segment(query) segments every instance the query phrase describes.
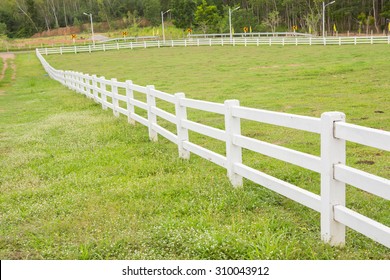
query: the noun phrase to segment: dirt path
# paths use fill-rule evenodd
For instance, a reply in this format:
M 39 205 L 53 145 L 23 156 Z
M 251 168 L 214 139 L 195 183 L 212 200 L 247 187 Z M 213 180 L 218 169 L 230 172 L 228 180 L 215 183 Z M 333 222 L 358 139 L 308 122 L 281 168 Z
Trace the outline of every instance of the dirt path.
M 11 78 L 13 81 L 16 77 L 16 66 L 14 62 L 15 56 L 13 53 L 0 53 L 0 57 L 3 61 L 3 65 L 2 69 L 0 73 L 0 81 L 4 78 L 6 70 L 10 67 L 11 67 L 12 71 L 13 69 Z

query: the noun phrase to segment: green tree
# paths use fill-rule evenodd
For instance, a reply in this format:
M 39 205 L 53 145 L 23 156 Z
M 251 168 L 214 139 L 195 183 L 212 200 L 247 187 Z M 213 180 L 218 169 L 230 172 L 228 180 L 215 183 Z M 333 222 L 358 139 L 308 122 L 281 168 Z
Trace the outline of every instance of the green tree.
M 173 23 L 176 27 L 185 29 L 193 26 L 193 25 L 195 21 L 195 12 L 197 7 L 195 1 L 191 0 L 174 0 L 172 3 L 172 11 Z
M 249 9 L 240 9 L 232 13 L 232 24 L 234 28 L 237 33 L 243 32 L 243 28 L 246 27 L 250 27 L 254 28 L 258 23 L 256 18 L 253 12 L 253 10 Z M 228 12 L 225 13 L 228 14 Z
M 7 25 L 5 23 L 1 22 L 0 23 L 0 37 L 3 36 L 7 35 Z
M 270 27 L 272 32 L 274 33 L 276 32 L 276 28 L 280 22 L 280 20 L 279 11 L 275 10 L 269 13 L 267 18 L 263 21 L 263 24 Z
M 388 19 L 390 19 L 390 1 L 385 4 L 384 5 L 382 9 L 382 12 L 380 14 L 381 17 Z
M 308 29 L 307 32 L 312 33 L 310 34 L 318 35 L 318 25 L 320 21 L 321 17 L 321 16 L 319 13 L 312 11 L 311 12 L 304 16 L 304 18 L 306 25 Z
M 197 8 L 195 14 L 195 19 L 197 24 L 200 28 L 205 34 L 209 32 L 215 32 L 218 30 L 218 26 L 221 20 L 221 16 L 219 14 L 217 6 L 213 5 L 209 5 L 206 1 L 207 0 L 202 0 L 202 2 Z
M 158 0 L 148 0 L 144 1 L 144 14 L 145 18 L 149 20 L 153 26 L 157 26 L 160 24 L 161 20 L 161 8 L 160 1 Z

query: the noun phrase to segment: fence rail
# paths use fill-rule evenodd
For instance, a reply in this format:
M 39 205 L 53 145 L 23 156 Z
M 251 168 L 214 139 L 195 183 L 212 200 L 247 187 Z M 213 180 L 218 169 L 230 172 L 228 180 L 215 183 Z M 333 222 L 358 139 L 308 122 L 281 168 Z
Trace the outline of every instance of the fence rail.
M 112 43 L 106 43 L 91 45 L 50 48 L 39 48 L 38 53 L 46 55 L 54 54 L 77 53 L 114 50 L 126 49 L 147 48 L 153 47 L 155 48 L 168 47 L 176 47 L 205 46 L 243 46 L 280 45 L 284 46 L 289 45 L 346 45 L 369 44 L 390 44 L 390 36 L 378 36 L 356 37 L 315 37 L 293 36 L 284 36 L 282 37 L 235 37 L 231 39 L 222 37 L 220 38 L 191 38 L 183 40 L 152 41 Z
M 320 213 L 321 217 L 321 237 L 323 241 L 335 245 L 345 244 L 345 225 L 390 248 L 390 228 L 345 207 L 345 184 L 350 184 L 370 193 L 388 200 L 390 199 L 390 180 L 370 174 L 346 165 L 345 141 L 351 141 L 390 152 L 390 132 L 349 124 L 345 123 L 344 113 L 332 112 L 323 113 L 321 118 L 316 118 L 249 108 L 240 106 L 238 100 L 227 100 L 223 104 L 185 98 L 184 93 L 170 94 L 157 90 L 152 86 L 145 87 L 133 84 L 131 81 L 119 82 L 115 79 L 108 80 L 103 77 L 69 71 L 58 70 L 49 65 L 41 54 L 43 50 L 37 50 L 36 55 L 51 78 L 101 104 L 103 109 L 111 108 L 115 116 L 126 115 L 131 124 L 138 122 L 148 127 L 150 141 L 157 141 L 159 134 L 177 145 L 179 157 L 189 159 L 191 152 L 226 169 L 229 178 L 233 186 L 241 186 L 245 178 L 272 190 Z M 321 135 L 321 156 L 319 157 L 278 146 L 241 135 L 241 119 L 245 119 L 315 133 Z M 246 149 L 278 159 L 321 174 L 321 196 L 242 164 L 242 149 Z M 225 120 L 225 129 L 219 129 L 198 123 L 187 119 L 187 107 L 223 115 Z M 189 140 L 189 131 L 200 133 L 224 142 L 226 146 L 226 155 L 222 155 L 193 143 Z M 157 106 L 156 99 L 160 99 L 175 105 L 175 114 L 167 112 Z M 158 124 L 157 116 L 175 125 L 176 133 L 171 132 Z M 136 99 L 133 92 L 139 92 L 146 96 L 146 103 Z M 135 113 L 135 107 L 146 111 L 147 118 Z

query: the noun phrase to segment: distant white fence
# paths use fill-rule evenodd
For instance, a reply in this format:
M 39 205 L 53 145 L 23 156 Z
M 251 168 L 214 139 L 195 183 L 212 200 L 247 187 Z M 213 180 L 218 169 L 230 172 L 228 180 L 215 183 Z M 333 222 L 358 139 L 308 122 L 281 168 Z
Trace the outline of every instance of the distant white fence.
M 284 46 L 289 45 L 344 45 L 371 44 L 390 44 L 390 36 L 347 37 L 305 37 L 291 36 L 289 37 L 255 37 L 233 38 L 231 41 L 230 38 L 195 38 L 183 40 L 152 41 L 134 42 L 121 42 L 105 44 L 106 43 L 101 44 L 78 46 L 74 46 L 50 48 L 39 48 L 38 53 L 48 55 L 53 54 L 76 53 L 115 50 L 125 49 L 148 48 L 153 47 L 157 48 L 164 47 L 174 47 L 205 46 L 243 46 L 280 45 Z
M 226 169 L 229 178 L 233 186 L 242 186 L 242 178 L 246 178 L 321 213 L 321 239 L 333 245 L 341 245 L 345 243 L 345 225 L 390 248 L 390 228 L 350 209 L 345 206 L 346 197 L 345 184 L 349 184 L 370 193 L 388 200 L 390 199 L 390 180 L 370 174 L 346 165 L 346 140 L 390 152 L 390 132 L 345 123 L 345 114 L 337 112 L 324 113 L 318 118 L 255 109 L 240 106 L 238 100 L 228 100 L 221 104 L 186 98 L 184 93 L 170 94 L 157 90 L 152 86 L 138 86 L 129 81 L 121 82 L 114 79 L 108 80 L 102 77 L 70 71 L 57 70 L 50 66 L 37 49 L 36 55 L 51 78 L 101 104 L 104 109 L 111 108 L 115 116 L 126 115 L 130 124 L 137 122 L 147 127 L 151 141 L 157 141 L 159 134 L 178 146 L 179 157 L 187 159 L 193 153 Z M 240 129 L 241 119 L 286 127 L 318 134 L 321 138 L 321 156 L 319 157 L 243 136 Z M 311 170 L 321 175 L 321 195 L 317 195 L 299 187 L 256 170 L 242 163 L 242 149 L 246 149 Z M 225 120 L 225 130 L 207 126 L 187 119 L 187 108 L 190 108 L 223 115 Z M 226 155 L 221 155 L 191 142 L 189 138 L 189 131 L 193 131 L 224 142 L 226 146 Z M 176 106 L 174 115 L 156 106 L 156 99 L 163 100 Z M 175 134 L 158 124 L 157 116 L 177 126 Z M 147 103 L 134 98 L 134 92 L 138 92 L 146 96 Z M 140 108 L 147 112 L 147 117 L 143 117 L 135 112 L 135 108 Z
M 245 33 L 235 33 L 231 36 L 235 38 L 240 37 L 245 37 L 249 38 L 254 37 L 280 37 L 293 36 L 297 36 L 312 37 L 312 34 L 296 32 L 249 32 Z M 189 38 L 230 38 L 230 33 L 216 33 L 212 34 L 208 33 L 209 34 L 191 34 L 190 33 Z

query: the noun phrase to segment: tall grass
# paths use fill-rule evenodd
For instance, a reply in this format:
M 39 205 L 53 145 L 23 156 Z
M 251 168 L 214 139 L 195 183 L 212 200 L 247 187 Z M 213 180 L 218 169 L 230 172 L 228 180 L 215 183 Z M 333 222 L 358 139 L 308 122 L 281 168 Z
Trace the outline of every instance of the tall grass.
M 5 259 L 390 259 L 390 250 L 353 231 L 347 231 L 347 245 L 342 248 L 334 248 L 322 243 L 319 236 L 319 215 L 304 207 L 251 182 L 246 181 L 243 188 L 235 189 L 230 186 L 224 170 L 196 156 L 187 161 L 178 158 L 176 146 L 163 139 L 156 143 L 149 142 L 146 128 L 139 125 L 131 127 L 122 116 L 117 119 L 93 102 L 68 90 L 48 78 L 32 54 L 17 55 L 18 74 L 15 84 L 1 85 L 6 94 L 0 97 L 1 115 L 0 218 L 0 258 Z M 383 94 L 390 86 L 376 70 L 388 67 L 385 58 L 372 66 L 355 71 L 357 83 L 368 80 L 371 69 L 382 83 L 355 86 L 362 89 L 357 93 L 341 85 L 351 71 L 333 74 L 333 64 L 325 59 L 324 49 L 272 48 L 192 48 L 177 49 L 145 50 L 48 57 L 50 63 L 58 68 L 75 70 L 124 79 L 130 79 L 139 84 L 155 84 L 157 88 L 170 92 L 184 91 L 190 97 L 219 102 L 229 98 L 238 98 L 246 106 L 318 116 L 323 111 L 340 108 L 358 119 L 368 115 L 370 119 L 358 120 L 359 124 L 388 128 L 388 100 Z M 248 153 L 243 158 L 254 166 L 318 193 L 318 179 L 312 174 L 285 164 Z M 269 127 L 243 123 L 243 133 L 284 145 L 318 153 L 318 139 Z M 357 191 L 348 190 L 350 197 L 349 203 L 389 225 L 389 203 Z M 388 154 L 375 155 L 369 150 L 351 147 L 357 158 L 372 156 L 376 163 L 366 167 L 384 176 L 388 176 Z M 219 124 L 220 117 L 189 111 L 192 118 L 205 123 Z M 359 54 L 359 49 L 332 49 L 340 58 L 339 70 L 342 66 L 341 58 Z M 191 135 L 191 140 L 222 150 L 220 143 L 213 142 L 196 135 Z M 292 75 L 290 67 L 313 79 L 305 79 L 296 73 Z M 360 48 L 361 58 L 372 49 Z M 320 75 L 328 71 L 327 79 L 320 83 Z M 385 113 L 378 114 L 371 112 L 373 108 L 382 109 Z M 298 70 L 289 64 L 305 64 Z M 315 77 L 308 69 L 317 71 L 322 70 Z M 341 103 L 334 100 L 336 96 L 341 98 Z

